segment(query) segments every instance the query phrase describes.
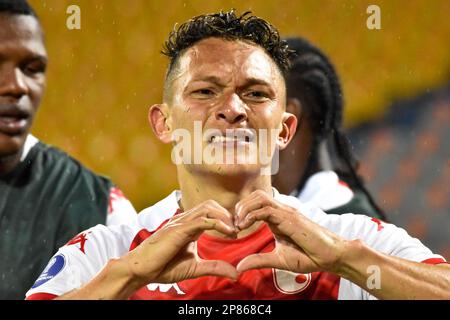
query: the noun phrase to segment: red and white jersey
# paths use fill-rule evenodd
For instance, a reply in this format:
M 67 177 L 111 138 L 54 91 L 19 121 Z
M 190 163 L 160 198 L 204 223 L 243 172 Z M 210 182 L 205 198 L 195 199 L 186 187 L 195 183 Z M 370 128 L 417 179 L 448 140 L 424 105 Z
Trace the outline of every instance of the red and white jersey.
M 178 205 L 181 195 L 180 191 L 175 191 L 167 197 L 153 206 L 142 211 L 134 223 L 108 227 L 99 225 L 89 229 L 73 239 L 56 253 L 34 285 L 27 293 L 27 299 L 50 299 L 77 288 L 91 280 L 106 264 L 110 259 L 120 257 L 134 249 L 170 218 L 181 211 Z M 356 285 L 333 274 L 322 272 L 316 272 L 309 274 L 301 274 L 275 269 L 260 269 L 244 272 L 235 283 L 227 278 L 208 276 L 187 280 L 172 284 L 151 283 L 136 292 L 130 299 L 296 299 L 370 299 L 375 298 Z M 436 264 L 446 262 L 442 256 L 434 254 L 417 239 L 410 237 L 405 230 L 366 216 L 350 214 L 338 215 L 326 214 L 316 207 L 300 202 L 297 198 L 280 194 L 274 189 L 275 199 L 296 209 L 316 223 L 349 240 L 360 239 L 375 250 L 412 261 Z M 273 236 L 267 225 L 263 224 L 257 231 L 245 237 L 237 239 L 223 239 L 204 234 L 197 240 L 197 248 L 199 256 L 204 259 L 221 259 L 236 266 L 240 260 L 251 254 L 272 251 L 275 245 Z

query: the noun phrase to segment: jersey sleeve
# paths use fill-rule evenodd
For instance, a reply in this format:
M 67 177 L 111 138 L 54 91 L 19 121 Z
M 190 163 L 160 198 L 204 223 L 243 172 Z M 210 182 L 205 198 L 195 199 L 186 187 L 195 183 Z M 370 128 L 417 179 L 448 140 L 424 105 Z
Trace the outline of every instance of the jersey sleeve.
M 446 261 L 442 256 L 435 254 L 419 240 L 409 235 L 404 229 L 389 223 L 386 223 L 376 218 L 372 218 L 363 215 L 345 214 L 340 216 L 334 215 L 329 215 L 329 229 L 349 240 L 359 239 L 375 250 L 393 256 L 420 263 L 433 263 L 431 264 L 445 263 Z M 339 293 L 339 299 L 377 299 L 358 286 L 345 279 L 341 279 Z
M 30 290 L 26 294 L 26 300 L 33 300 L 52 299 L 56 297 L 78 288 L 90 281 L 106 264 L 110 259 L 117 258 L 128 252 L 129 244 L 127 239 L 131 236 L 131 228 L 125 225 L 108 227 L 101 225 L 97 225 L 77 235 L 64 246 L 59 249 L 49 262 Z
M 137 213 L 135 209 L 131 203 L 124 195 L 122 191 L 117 187 L 113 186 L 110 190 L 109 196 L 108 207 L 108 211 L 107 215 L 106 224 L 108 226 L 124 224 L 128 224 L 132 221 L 137 218 Z

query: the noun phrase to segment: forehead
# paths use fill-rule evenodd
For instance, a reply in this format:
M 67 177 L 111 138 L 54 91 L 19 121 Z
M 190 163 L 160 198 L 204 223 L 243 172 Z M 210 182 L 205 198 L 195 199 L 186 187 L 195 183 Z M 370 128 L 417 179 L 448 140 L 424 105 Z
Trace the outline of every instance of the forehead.
M 224 79 L 225 80 L 253 78 L 254 79 L 260 79 L 270 83 L 278 82 L 282 76 L 276 64 L 270 56 L 261 47 L 238 40 L 229 40 L 217 38 L 208 38 L 200 41 L 188 49 L 180 58 L 178 64 L 179 74 L 181 77 L 186 76 L 190 80 L 213 75 Z
M 44 56 L 46 55 L 42 30 L 37 19 L 32 16 L 0 13 L 0 53 L 5 55 L 11 52 L 18 53 L 18 51 L 30 52 Z

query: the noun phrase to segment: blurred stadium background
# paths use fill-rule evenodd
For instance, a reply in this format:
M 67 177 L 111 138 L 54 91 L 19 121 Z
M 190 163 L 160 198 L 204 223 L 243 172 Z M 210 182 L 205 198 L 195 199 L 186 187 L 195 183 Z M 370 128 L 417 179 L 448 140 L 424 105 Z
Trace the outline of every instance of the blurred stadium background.
M 329 0 L 263 1 L 259 0 L 235 1 L 83 0 L 31 0 L 44 26 L 50 62 L 48 73 L 48 89 L 33 129 L 35 135 L 46 142 L 60 147 L 94 170 L 110 177 L 122 188 L 138 210 L 145 208 L 170 192 L 176 185 L 176 171 L 170 160 L 170 147 L 161 144 L 155 139 L 147 122 L 147 106 L 161 101 L 163 80 L 167 59 L 160 54 L 163 41 L 176 22 L 180 23 L 195 15 L 234 8 L 241 12 L 249 10 L 275 24 L 283 35 L 302 35 L 327 52 L 335 64 L 342 80 L 346 103 L 345 124 L 361 162 L 361 171 L 374 195 L 395 223 L 406 228 L 432 248 L 450 258 L 450 130 L 450 0 L 420 1 L 373 1 Z M 81 7 L 81 30 L 66 29 L 67 7 L 73 3 Z M 377 4 L 381 9 L 381 30 L 370 30 L 366 28 L 367 6 Z

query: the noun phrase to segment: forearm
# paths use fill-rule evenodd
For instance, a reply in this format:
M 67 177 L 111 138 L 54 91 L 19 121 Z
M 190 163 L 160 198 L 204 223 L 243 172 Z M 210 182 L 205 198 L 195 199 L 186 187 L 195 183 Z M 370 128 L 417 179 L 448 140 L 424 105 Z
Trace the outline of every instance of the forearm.
M 342 258 L 339 269 L 336 273 L 352 282 L 356 284 L 374 296 L 380 299 L 450 299 L 450 269 L 448 265 L 431 265 L 420 263 L 410 261 L 378 252 L 372 249 L 360 241 L 352 241 L 348 243 L 348 248 Z M 372 280 L 376 275 L 378 269 L 379 271 L 379 286 L 374 286 Z
M 89 282 L 80 288 L 69 292 L 57 298 L 63 300 L 120 300 L 127 299 L 142 286 L 142 285 L 133 278 L 128 270 L 127 262 L 123 258 L 110 260 L 104 268 Z

